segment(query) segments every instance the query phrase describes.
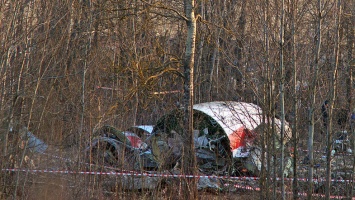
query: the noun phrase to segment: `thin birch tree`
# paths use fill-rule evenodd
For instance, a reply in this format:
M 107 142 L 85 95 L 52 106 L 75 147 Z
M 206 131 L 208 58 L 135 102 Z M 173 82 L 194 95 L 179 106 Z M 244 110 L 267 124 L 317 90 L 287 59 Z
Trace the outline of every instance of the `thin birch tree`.
M 270 44 L 269 39 L 270 35 L 269 30 L 269 25 L 268 25 L 270 17 L 269 14 L 269 2 L 270 1 L 266 0 L 264 4 L 265 4 L 263 12 L 263 19 L 264 49 L 264 63 L 266 71 L 264 76 L 266 76 L 265 91 L 265 100 L 265 105 L 266 105 L 264 109 L 267 110 L 266 114 L 262 114 L 264 115 L 264 120 L 266 120 L 268 125 L 269 124 L 270 113 L 272 108 L 271 101 L 272 103 L 272 86 L 273 88 L 272 79 L 272 72 L 270 62 L 270 50 Z M 265 186 L 261 188 L 263 189 L 261 193 L 263 198 L 269 199 L 269 192 L 268 188 L 270 181 L 270 179 L 266 177 L 270 177 L 270 170 L 266 170 L 266 167 L 270 168 L 270 154 L 267 154 L 267 157 L 261 160 L 267 160 L 266 166 L 263 164 L 262 168 L 265 173 Z M 271 147 L 270 146 L 271 141 L 268 132 L 269 134 L 269 126 L 266 127 L 268 128 L 265 128 L 264 133 L 268 133 L 263 135 L 263 139 L 264 143 L 262 145 L 262 156 L 265 157 L 264 153 L 266 149 L 265 150 L 265 146 Z M 265 193 L 265 195 L 262 194 Z
M 339 57 L 339 43 L 340 37 L 339 33 L 340 27 L 340 18 L 342 14 L 342 1 L 340 0 L 335 0 L 335 24 L 334 39 L 333 58 L 334 62 L 332 64 L 333 68 L 332 71 L 332 75 L 330 93 L 330 105 L 329 112 L 328 125 L 326 133 L 327 133 L 327 150 L 326 155 L 327 159 L 326 168 L 326 180 L 325 191 L 326 199 L 330 199 L 331 187 L 331 159 L 332 161 L 331 155 L 332 143 L 333 129 L 332 131 L 333 126 L 333 122 L 332 117 L 336 98 L 338 81 L 337 79 L 338 75 Z
M 184 0 L 184 5 L 185 19 L 187 27 L 187 31 L 184 61 L 183 65 L 184 71 L 184 96 L 183 100 L 184 110 L 184 128 L 183 132 L 184 144 L 182 152 L 182 160 L 183 174 L 193 175 L 197 174 L 196 159 L 194 151 L 193 119 L 193 110 L 194 88 L 194 67 L 195 51 L 196 33 L 196 29 L 195 4 L 195 0 Z M 197 199 L 197 184 L 195 178 L 185 178 L 183 190 L 182 189 L 184 199 Z
M 297 6 L 297 2 L 299 1 L 293 0 L 291 2 L 291 41 L 291 66 L 293 70 L 293 106 L 292 113 L 293 111 L 292 130 L 292 144 L 293 152 L 291 152 L 293 155 L 293 185 L 292 183 L 293 191 L 293 199 L 295 200 L 299 198 L 298 191 L 298 176 L 297 172 L 298 160 L 298 153 L 297 149 L 298 137 L 298 124 L 297 126 L 298 120 L 298 102 L 297 79 L 297 75 L 296 52 L 296 31 L 296 27 L 295 22 L 296 24 Z
M 314 160 L 313 156 L 314 128 L 315 121 L 314 117 L 314 113 L 316 104 L 316 91 L 319 69 L 319 63 L 321 47 L 322 40 L 321 36 L 322 24 L 322 0 L 317 0 L 316 20 L 316 24 L 317 24 L 316 28 L 315 41 L 314 62 L 312 66 L 311 72 L 313 75 L 311 81 L 309 97 L 310 102 L 308 110 L 308 156 L 309 160 L 308 169 L 308 182 L 307 199 L 312 199 L 313 189 L 313 177 L 314 171 L 313 173 Z
M 349 107 L 349 109 L 352 114 L 355 113 L 354 99 L 353 94 L 354 96 L 355 82 L 354 78 L 355 68 L 355 30 L 355 2 L 351 1 L 348 5 L 347 8 L 352 8 L 349 13 L 351 13 L 349 21 L 348 29 L 349 33 L 347 37 L 347 42 L 348 68 L 348 72 L 349 74 L 347 86 L 347 92 Z M 355 123 L 352 118 L 351 120 L 350 118 L 350 133 L 352 137 L 353 162 L 352 171 L 355 171 Z M 354 184 L 355 173 L 352 173 L 352 182 L 350 185 L 353 189 L 355 182 Z M 350 195 L 353 196 L 354 194 L 354 190 L 351 190 Z
M 284 62 L 284 15 L 285 9 L 284 0 L 282 0 L 281 7 L 280 31 L 280 71 L 281 75 L 280 88 L 280 106 L 281 128 L 280 132 L 281 132 L 280 136 L 281 144 L 281 162 L 280 166 L 281 176 L 281 195 L 282 199 L 285 199 L 285 188 L 284 183 L 285 185 L 284 174 L 284 142 L 285 122 L 285 110 L 284 105 L 285 101 L 284 92 L 284 83 L 285 77 L 284 73 L 285 69 Z

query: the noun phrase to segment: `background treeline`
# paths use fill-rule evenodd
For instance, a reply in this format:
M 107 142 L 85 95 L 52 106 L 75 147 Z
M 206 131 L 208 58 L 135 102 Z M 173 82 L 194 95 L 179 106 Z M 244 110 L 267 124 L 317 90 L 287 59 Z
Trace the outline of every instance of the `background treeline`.
M 47 143 L 60 148 L 74 147 L 79 149 L 95 128 L 109 124 L 121 129 L 140 124 L 154 124 L 158 118 L 173 108 L 182 106 L 184 85 L 183 64 L 187 29 L 184 17 L 184 2 L 171 0 L 138 0 L 132 1 L 122 0 L 106 1 L 100 0 L 14 1 L 0 0 L 0 113 L 1 127 L 0 134 L 2 167 L 11 154 L 18 151 L 18 133 L 22 127 L 26 127 Z M 224 101 L 230 100 L 252 102 L 261 106 L 267 115 L 279 115 L 279 86 L 282 79 L 285 87 L 285 119 L 293 123 L 296 118 L 298 137 L 306 141 L 309 135 L 309 108 L 314 109 L 315 139 L 320 136 L 322 125 L 321 105 L 327 98 L 334 103 L 331 118 L 334 122 L 331 130 L 344 129 L 336 123 L 339 115 L 349 116 L 354 107 L 355 33 L 355 2 L 351 0 L 321 0 L 317 1 L 285 0 L 283 10 L 280 0 L 196 0 L 194 9 L 197 21 L 196 46 L 194 68 L 194 103 L 219 100 Z M 284 73 L 280 72 L 280 44 L 282 40 Z M 284 10 L 283 39 L 280 37 L 280 20 Z M 313 104 L 312 88 L 316 99 Z

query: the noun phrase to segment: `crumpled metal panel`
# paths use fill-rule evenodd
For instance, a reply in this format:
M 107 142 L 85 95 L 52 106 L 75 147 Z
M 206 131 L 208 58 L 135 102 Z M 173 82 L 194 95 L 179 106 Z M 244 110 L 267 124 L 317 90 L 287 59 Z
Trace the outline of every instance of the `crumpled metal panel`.
M 48 145 L 38 138 L 31 132 L 26 129 L 28 128 L 25 128 L 21 131 L 23 131 L 22 139 L 28 143 L 23 147 L 25 147 L 31 151 L 33 152 L 40 153 L 44 153 L 48 147 Z
M 151 134 L 153 132 L 154 126 L 155 125 L 139 125 L 131 127 L 134 128 L 140 129 L 148 133 L 149 134 Z
M 250 103 L 243 102 L 225 101 L 217 101 L 213 102 L 209 102 L 197 104 L 193 106 L 193 109 L 204 113 L 211 117 L 216 123 L 220 125 L 223 130 L 228 137 L 230 141 L 230 145 L 232 153 L 234 158 L 245 157 L 249 157 L 249 149 L 253 144 L 254 139 L 257 137 L 258 131 L 255 129 L 263 129 L 259 127 L 265 125 L 262 121 L 262 109 L 258 106 L 254 104 Z M 287 122 L 285 122 L 285 135 L 286 139 L 283 142 L 287 142 L 289 138 L 291 138 L 292 131 Z M 279 136 L 281 128 L 281 120 L 274 118 L 275 126 L 275 131 Z
M 260 107 L 254 104 L 250 103 L 229 101 L 218 101 L 214 102 L 209 102 L 197 104 L 193 105 L 193 109 L 200 111 L 208 115 L 214 119 L 223 129 L 228 136 L 243 126 L 250 130 L 255 129 L 262 121 L 262 111 Z

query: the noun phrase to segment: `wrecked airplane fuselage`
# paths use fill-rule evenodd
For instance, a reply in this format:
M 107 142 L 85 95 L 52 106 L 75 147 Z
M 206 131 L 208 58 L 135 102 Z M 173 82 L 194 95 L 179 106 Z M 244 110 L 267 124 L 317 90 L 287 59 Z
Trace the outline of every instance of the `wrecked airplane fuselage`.
M 258 140 L 265 131 L 267 127 L 265 122 L 263 122 L 263 114 L 260 107 L 251 103 L 227 101 L 217 101 L 215 102 L 208 102 L 194 105 L 193 110 L 194 136 L 197 162 L 201 172 L 209 174 L 223 171 L 234 174 L 239 174 L 246 168 L 251 172 L 255 174 L 261 169 L 261 161 Z M 153 131 L 152 138 L 151 147 L 153 155 L 165 154 L 169 161 L 174 162 L 180 158 L 181 149 L 183 144 L 179 138 L 182 134 L 182 130 L 183 110 L 177 109 L 159 119 Z M 280 133 L 281 121 L 275 117 L 273 120 L 268 120 L 269 122 L 274 121 L 276 134 L 275 147 L 280 148 Z M 291 131 L 287 123 L 285 125 L 285 135 L 284 142 L 286 143 L 291 136 Z M 243 162 L 242 165 L 235 166 L 236 161 Z M 256 150 L 259 156 L 253 151 Z M 168 164 L 173 165 L 173 163 L 165 163 Z
M 223 101 L 209 102 L 194 105 L 193 121 L 195 149 L 198 167 L 203 174 L 241 174 L 245 168 L 255 174 L 260 170 L 261 164 L 260 151 L 258 140 L 267 128 L 263 120 L 263 116 L 261 108 L 254 104 L 242 102 Z M 130 159 L 131 165 L 136 169 L 140 168 L 149 169 L 171 169 L 179 165 L 182 154 L 183 142 L 182 138 L 183 128 L 183 109 L 176 109 L 161 117 L 154 127 L 150 125 L 145 133 L 139 133 L 133 129 L 142 129 L 143 126 L 130 129 L 122 132 L 108 126 L 99 129 L 100 137 L 93 140 L 90 147 L 86 148 L 92 152 L 96 152 L 100 143 L 104 152 L 100 154 L 110 157 L 110 162 L 105 162 L 113 165 L 112 159 L 117 160 L 121 159 L 121 163 L 128 163 L 124 159 Z M 277 134 L 275 147 L 280 147 L 280 129 L 281 123 L 279 119 L 267 120 L 269 122 L 274 121 L 275 126 L 274 129 Z M 291 136 L 290 128 L 285 123 L 285 144 Z M 236 161 L 243 164 L 236 166 Z M 106 137 L 110 138 L 110 140 L 104 139 Z

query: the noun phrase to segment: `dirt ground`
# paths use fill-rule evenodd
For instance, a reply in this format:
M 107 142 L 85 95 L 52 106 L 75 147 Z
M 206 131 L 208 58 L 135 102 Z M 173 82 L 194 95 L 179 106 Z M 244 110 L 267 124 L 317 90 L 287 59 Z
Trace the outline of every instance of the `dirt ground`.
M 162 199 L 174 199 L 176 197 L 176 185 L 172 185 L 170 188 L 162 187 L 152 190 L 142 191 L 144 190 L 131 191 L 120 189 L 115 180 L 118 178 L 107 175 L 68 174 L 64 171 L 90 171 L 91 167 L 83 162 L 78 162 L 82 155 L 78 154 L 76 149 L 68 149 L 64 150 L 52 149 L 48 149 L 47 154 L 37 155 L 28 155 L 30 159 L 25 162 L 22 168 L 39 169 L 51 170 L 51 173 L 43 172 L 10 172 L 12 180 L 19 180 L 17 190 L 17 195 L 24 199 L 34 200 L 41 199 L 56 200 L 69 199 L 67 200 L 76 199 L 94 200 L 105 199 L 154 199 L 158 196 Z M 209 189 L 198 192 L 200 199 L 259 199 L 258 180 L 254 181 L 236 181 L 232 182 L 224 181 L 222 183 L 223 190 Z M 338 180 L 346 180 L 351 178 L 352 173 L 353 155 L 345 153 L 337 152 L 332 159 L 333 173 L 332 178 Z M 314 177 L 320 181 L 315 184 L 315 193 L 321 194 L 325 191 L 321 180 L 325 179 L 325 168 L 326 164 L 323 151 L 322 144 L 317 144 L 314 153 L 315 160 Z M 332 185 L 332 195 L 339 195 L 343 196 L 348 194 L 352 187 L 349 183 L 339 182 Z M 300 179 L 307 177 L 308 169 L 308 165 L 303 162 L 307 152 L 299 150 L 299 160 L 298 175 Z M 291 181 L 287 181 L 285 186 L 288 197 L 292 197 L 292 188 Z M 299 188 L 301 192 L 307 190 L 307 183 L 303 181 L 299 181 Z M 107 185 L 107 180 L 112 180 L 113 184 Z M 112 169 L 101 168 L 107 172 Z M 235 185 L 241 186 L 245 188 L 236 188 Z M 305 196 L 300 196 L 300 199 L 305 199 Z

